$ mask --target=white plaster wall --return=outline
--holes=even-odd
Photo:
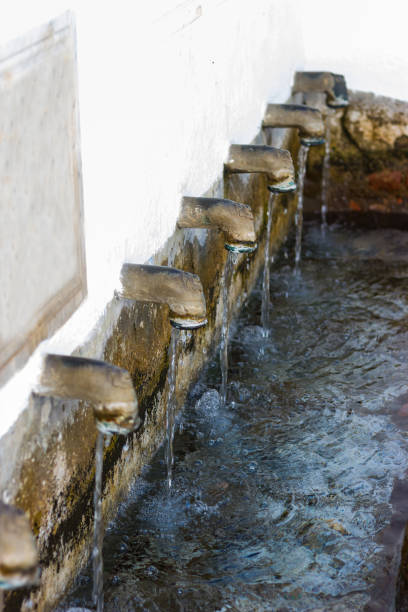
[[[161,0],[141,2],[122,1],[93,3],[73,0],[69,6],[62,0],[15,0],[0,8],[0,45],[70,8],[74,10],[77,22],[86,251],[88,278],[88,298],[66,324],[51,338],[40,345],[25,367],[0,390],[0,437],[8,430],[23,407],[36,380],[43,352],[71,352],[86,339],[95,326],[102,325],[101,318],[118,282],[120,267],[124,261],[142,262],[148,260],[173,232],[182,194],[202,195],[219,176],[230,143],[249,143],[258,132],[266,101],[283,101],[288,97],[294,70],[303,67],[303,47],[295,0],[184,0]],[[105,320],[103,330],[110,329]]]
[[[349,88],[366,91],[371,91],[377,94],[408,100],[408,44],[407,40],[408,4],[407,0],[343,0],[339,1],[315,0],[298,0],[297,5],[299,17],[301,21],[306,55],[304,69],[309,70],[329,70],[344,74]]]
[[[294,69],[329,70],[345,74],[349,87],[408,99],[408,58],[406,38],[408,7],[406,0],[344,0],[337,2],[322,0],[189,0],[123,1],[94,3],[74,0],[68,6],[65,0],[15,0],[0,7],[0,44],[4,44],[71,8],[76,15],[78,39],[79,81],[84,185],[86,245],[89,296],[86,301],[62,329],[39,347],[24,369],[0,390],[0,437],[9,428],[24,405],[37,376],[41,354],[47,351],[70,352],[84,341],[100,319],[118,281],[118,272],[124,260],[139,262],[148,260],[173,231],[181,194],[203,194],[217,178],[230,143],[250,141],[258,130],[266,101],[283,101],[288,97]]]

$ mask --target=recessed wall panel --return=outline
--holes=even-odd
[[[86,294],[82,200],[82,185],[79,140],[78,105],[76,73],[75,28],[69,14],[26,38],[15,42],[0,53],[0,354],[0,382],[4,382],[17,368],[23,364],[39,342],[48,336],[69,317]]]

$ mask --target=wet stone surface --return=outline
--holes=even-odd
[[[284,251],[271,271],[271,334],[266,338],[260,327],[260,283],[232,332],[229,380],[229,402],[221,408],[218,391],[220,383],[219,362],[213,361],[189,397],[175,440],[176,460],[172,493],[168,495],[162,451],[138,479],[105,540],[105,609],[115,611],[194,611],[200,609],[216,611],[393,610],[403,523],[396,527],[392,521],[396,512],[407,512],[395,490],[404,479],[408,458],[407,428],[408,422],[408,233],[391,230],[360,231],[331,226],[324,235],[318,225],[306,225],[301,272],[293,274],[293,247],[286,258]],[[62,607],[91,605],[91,580],[89,570],[80,576],[75,589]]]
[[[323,147],[313,147],[310,152],[305,187],[305,207],[307,211],[315,210],[320,200],[325,200],[323,191],[325,191],[329,211],[347,211],[362,212],[372,215],[388,213],[407,214],[408,208],[408,103],[366,92],[350,92],[350,105],[345,109],[329,112],[326,117],[326,124],[330,134],[330,165],[325,171],[327,177],[326,190],[322,189],[321,181],[323,161]]]
[[[408,103],[403,101],[376,95],[365,92],[353,92],[351,99],[351,104],[346,110],[344,116],[344,125],[347,133],[360,150],[369,152],[388,151],[395,149],[407,150],[408,144]]]

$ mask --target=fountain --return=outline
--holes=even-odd
[[[223,231],[225,240],[224,245],[228,252],[222,284],[223,308],[220,350],[221,380],[220,394],[222,406],[226,404],[227,396],[228,364],[229,305],[229,290],[233,271],[239,253],[252,253],[256,248],[256,238],[252,211],[249,206],[226,199],[195,197],[184,197],[178,223],[179,228],[213,228]]]
[[[330,171],[330,122],[332,111],[329,109],[337,109],[346,107],[349,103],[347,88],[344,76],[328,72],[296,72],[292,92],[293,94],[302,93],[306,104],[314,104],[316,100],[313,96],[317,94],[325,95],[327,107],[325,114],[325,153],[323,162],[321,198],[321,218],[323,232],[327,224],[328,198],[328,191]]]
[[[262,124],[263,129],[267,128],[288,127],[298,128],[300,140],[303,145],[308,146],[320,145],[324,143],[324,125],[321,112],[317,109],[311,108],[305,105],[285,104],[268,104]]]
[[[324,144],[324,125],[321,113],[319,110],[304,105],[284,104],[268,104],[262,126],[264,128],[291,127],[298,128],[300,140],[300,147],[298,157],[298,202],[295,220],[296,228],[295,266],[300,263],[303,220],[303,188],[307,159],[308,147]],[[269,200],[268,207],[267,241],[265,247],[265,261],[262,306],[262,326],[265,331],[269,329],[269,277],[270,259],[269,250],[272,210],[273,204],[272,195]]]
[[[102,481],[104,437],[113,434],[127,435],[138,428],[140,424],[136,394],[128,371],[105,362],[91,359],[61,355],[47,354],[44,360],[44,365],[37,394],[51,397],[83,400],[92,404],[98,432],[95,451],[94,525],[94,539],[92,555],[93,561],[93,599],[98,612],[103,612],[103,565],[102,550],[104,534],[102,511]]]
[[[205,298],[199,276],[170,267],[127,263],[122,266],[121,275],[122,288],[120,293],[121,297],[132,300],[146,302],[167,304],[169,308],[169,318],[172,328],[168,357],[169,363],[168,396],[166,418],[167,429],[166,440],[167,485],[170,491],[172,484],[172,474],[174,462],[173,442],[175,425],[176,407],[175,387],[176,381],[176,353],[181,330],[194,330],[202,327],[207,324]]]
[[[272,221],[274,194],[293,192],[296,188],[293,164],[289,151],[275,148],[264,145],[231,145],[229,153],[229,158],[224,168],[225,174],[232,173],[266,173],[269,181],[268,189],[270,193],[268,201],[266,236],[263,282],[262,292],[261,321],[264,335],[268,335],[269,331],[270,287],[270,237]],[[313,135],[319,131],[315,121],[309,121],[313,126]]]
[[[39,584],[40,571],[38,563],[38,556],[35,542],[31,530],[30,524],[26,516],[21,510],[0,501],[0,612],[3,612],[3,591],[33,586]]]
[[[195,197],[184,197],[182,201],[182,208],[177,223],[178,227],[183,228],[201,228],[216,229],[224,232],[225,242],[225,248],[229,251],[240,253],[252,253],[256,248],[256,239],[253,215],[250,207],[244,204],[225,199],[217,198]]]
[[[296,72],[292,89],[292,94],[300,93],[304,94],[315,93],[324,93],[326,96],[326,102],[329,107],[334,108],[340,108],[348,106],[348,94],[345,79],[343,75],[326,72]]]
[[[292,158],[289,151],[264,145],[230,145],[228,158],[224,165],[224,174],[227,178],[229,174],[242,173],[261,173],[266,174],[271,186],[280,193],[293,192],[296,188],[295,175]]]

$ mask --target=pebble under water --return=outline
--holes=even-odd
[[[220,373],[218,360],[211,363],[188,399],[175,439],[175,464],[171,494],[167,490],[162,450],[138,480],[106,535],[103,552],[105,567],[105,609],[112,611],[298,611],[394,610],[395,588],[404,525],[408,517],[406,475],[408,463],[408,234],[395,230],[359,230],[333,225],[322,234],[320,226],[306,223],[300,272],[294,274],[293,261],[282,253],[271,271],[271,332],[267,338],[259,325],[261,304],[261,281],[238,320],[230,343],[229,400],[224,408],[219,401]],[[65,606],[91,606],[92,575],[88,570],[81,575]]]

